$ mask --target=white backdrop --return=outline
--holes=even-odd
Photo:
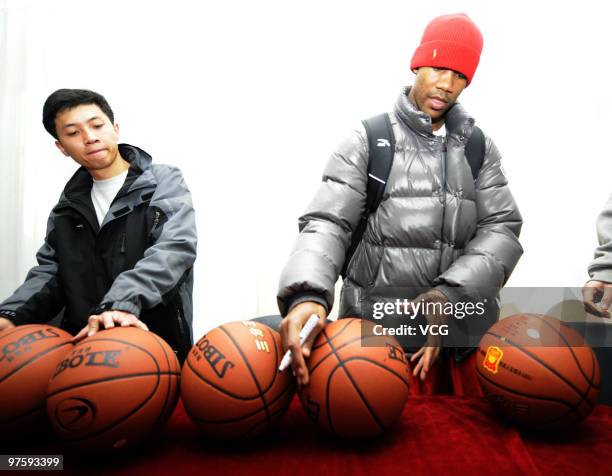
[[[472,84],[460,99],[502,151],[506,171],[525,220],[521,241],[526,251],[508,284],[515,286],[579,286],[587,279],[586,268],[596,244],[595,219],[612,189],[607,137],[610,121],[610,9],[602,2],[386,1],[247,1],[203,2],[0,0],[0,217],[3,231],[0,235],[0,298],[4,298],[23,280],[44,235],[46,216],[76,166],[57,151],[40,123],[42,105],[48,94],[60,87],[90,88],[103,93],[112,105],[124,139],[149,151],[156,161],[181,166],[193,193],[198,218],[199,244],[195,291],[195,337],[220,322],[277,313],[275,297],[278,278],[296,235],[298,218],[315,192],[327,157],[349,130],[363,118],[391,109],[402,85],[412,82],[409,61],[427,22],[438,14],[464,11],[481,27],[485,40],[481,63]]]

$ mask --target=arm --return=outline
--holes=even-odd
[[[64,306],[64,298],[63,291],[58,274],[58,263],[53,243],[55,233],[53,212],[48,219],[45,241],[37,253],[36,257],[38,265],[30,269],[24,283],[8,298],[0,304],[0,318],[6,318],[16,325],[47,322],[57,315]]]
[[[492,140],[486,137],[486,151],[482,166],[476,181],[477,230],[474,236],[467,244],[463,254],[444,272],[436,279],[437,289],[444,293],[452,303],[467,299],[494,298],[509,277],[522,254],[523,250],[518,240],[522,224],[522,218],[508,186],[507,180],[501,167],[501,155]]]
[[[591,279],[585,284],[582,291],[585,308],[588,312],[596,316],[609,318],[610,314],[609,309],[612,303],[612,195],[606,203],[604,209],[599,216],[597,220],[597,230],[599,246],[595,249],[595,255],[593,260],[588,267],[588,272]]]
[[[143,308],[152,308],[161,303],[168,303],[193,266],[196,256],[197,237],[196,233],[195,216],[190,193],[179,169],[172,167],[162,167],[157,175],[158,184],[149,206],[157,209],[160,213],[154,232],[158,235],[153,245],[146,250],[143,256],[132,269],[123,272],[117,277],[96,311],[114,310],[122,311],[138,316]]]
[[[353,131],[331,156],[324,171],[323,180],[314,198],[309,205],[305,213],[299,220],[299,234],[288,261],[281,274],[277,298],[281,315],[285,316],[297,304],[308,301],[313,301],[324,306],[327,312],[332,308],[334,300],[334,286],[340,273],[352,234],[359,222],[365,206],[367,181],[368,147],[363,128]]]

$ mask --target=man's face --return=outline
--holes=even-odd
[[[104,176],[104,172],[110,169],[118,156],[119,126],[113,124],[97,105],[92,104],[78,106],[58,113],[55,119],[56,130],[58,137],[56,145],[64,155],[69,156],[79,164],[83,166],[96,178]]]
[[[466,77],[462,74],[452,70],[429,67],[421,67],[417,70],[414,84],[409,94],[410,100],[422,111],[429,115],[433,123],[441,121],[445,113],[456,101],[467,84]]]

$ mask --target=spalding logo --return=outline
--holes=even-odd
[[[51,338],[59,338],[60,336],[51,327],[43,330],[38,330],[22,337],[17,340],[4,345],[0,351],[0,361],[6,360],[7,362],[11,362],[17,357],[32,350],[32,344],[33,344],[39,341]]]
[[[499,364],[503,356],[503,351],[499,347],[495,346],[489,346],[483,363],[484,368],[491,372],[495,374],[498,372]]]
[[[55,417],[58,424],[64,429],[71,431],[81,431],[89,427],[94,421],[96,412],[94,404],[90,400],[83,398],[72,397],[64,400],[58,404],[55,410]]]

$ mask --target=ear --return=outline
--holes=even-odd
[[[115,131],[118,136],[120,135],[120,128],[118,123],[115,123],[113,126]]]
[[[56,147],[66,156],[70,156],[69,155],[59,140],[56,140],[55,143]]]

